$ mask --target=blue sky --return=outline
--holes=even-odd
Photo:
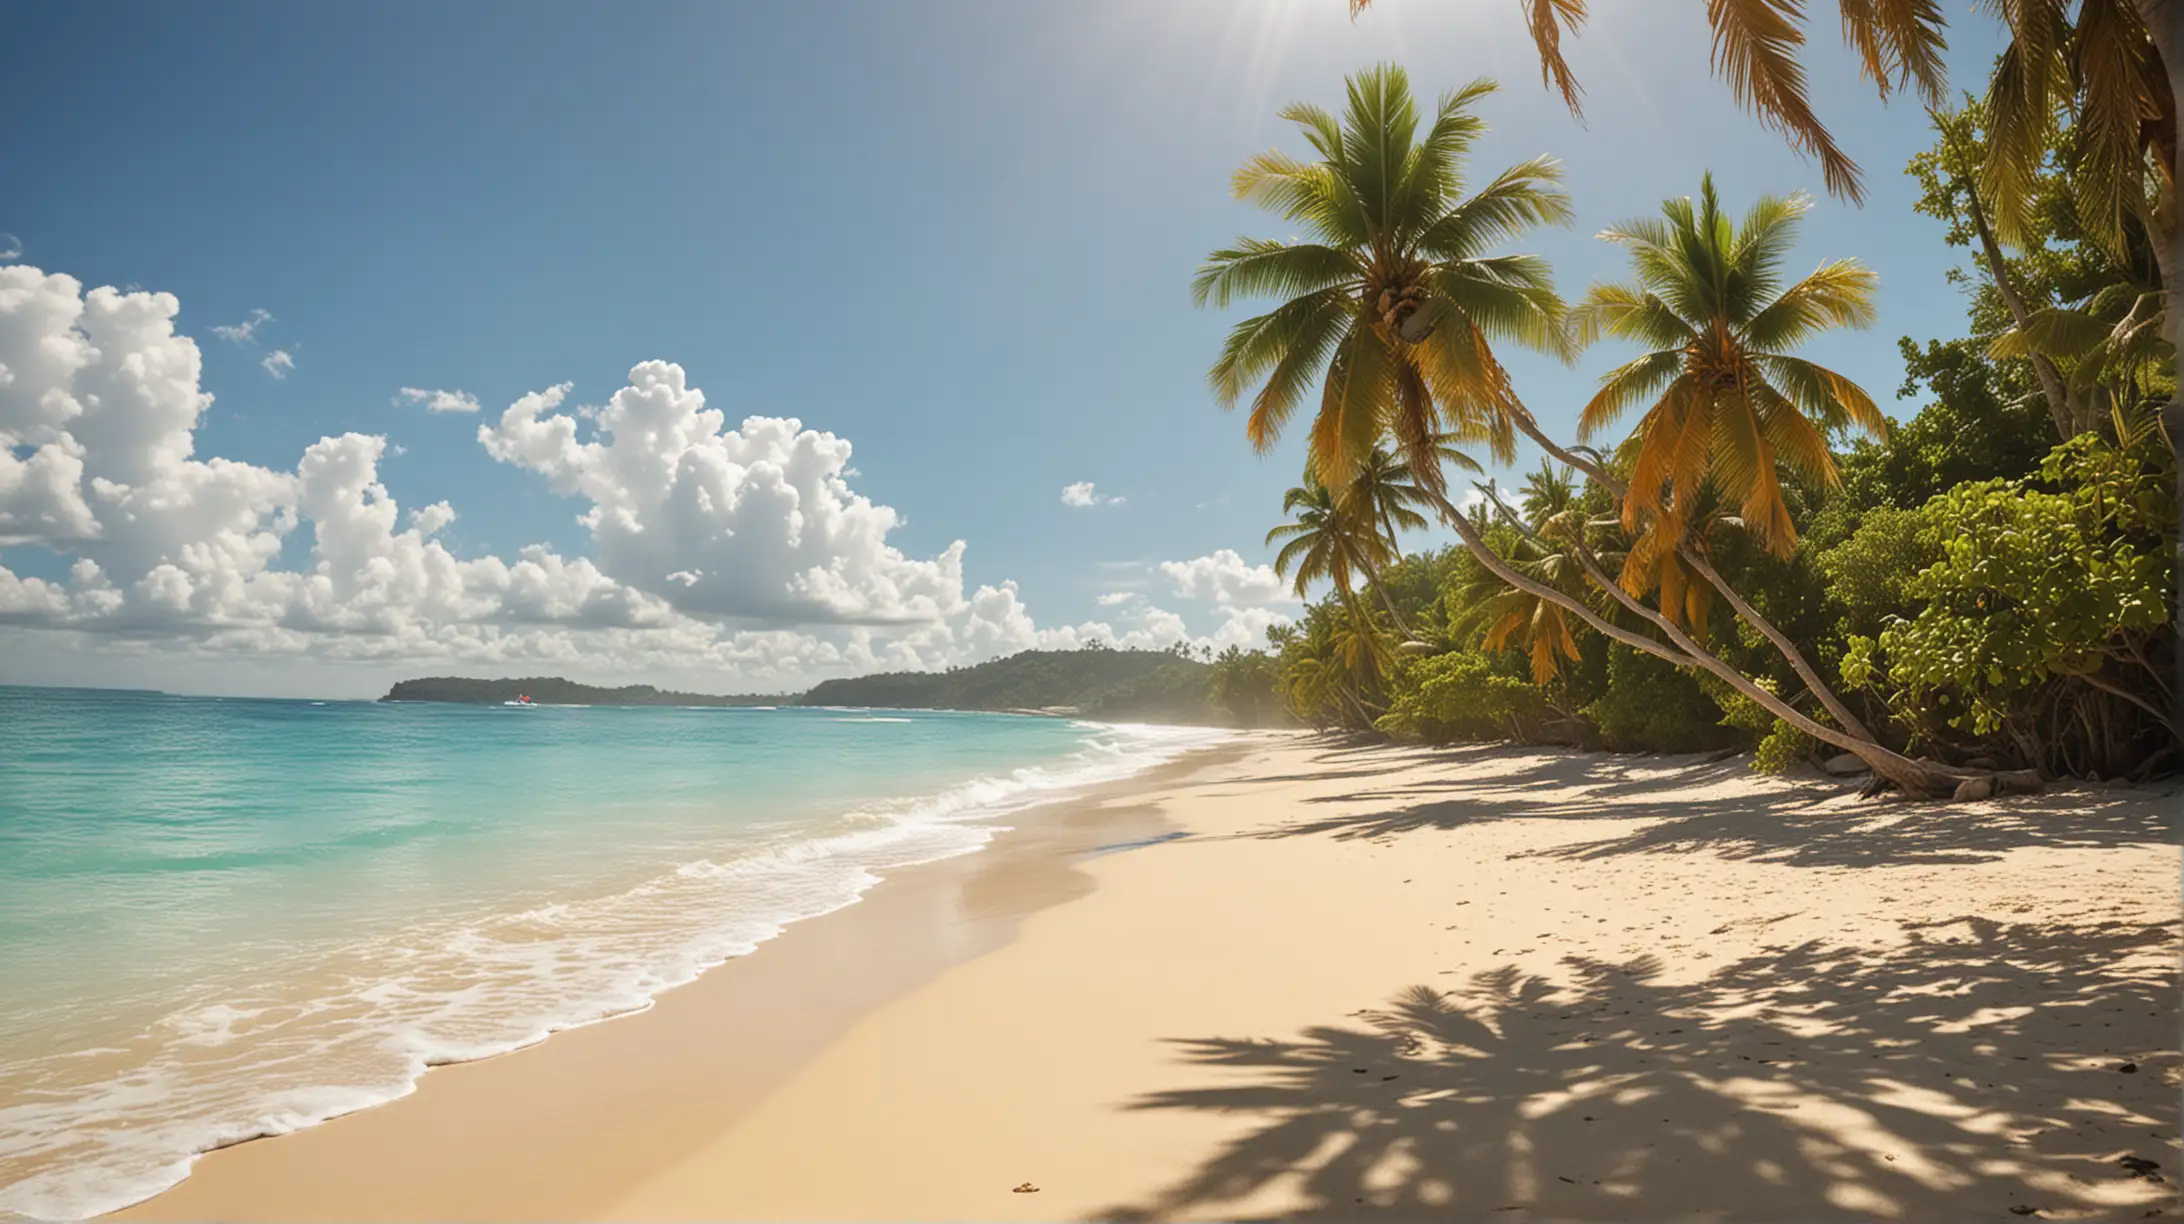
[[[406,510],[445,499],[458,515],[436,538],[455,556],[512,558],[534,543],[572,560],[593,554],[584,501],[489,453],[474,435],[520,395],[568,381],[568,405],[603,403],[643,360],[678,362],[732,428],[747,414],[793,417],[851,442],[854,490],[901,516],[886,542],[915,560],[962,542],[965,589],[1011,581],[1039,627],[1109,619],[1116,592],[1138,588],[1205,635],[1223,612],[1153,567],[1234,548],[1251,564],[1300,465],[1301,437],[1260,458],[1207,395],[1202,375],[1234,313],[1193,310],[1187,282],[1202,255],[1239,234],[1282,236],[1284,224],[1228,199],[1229,170],[1267,146],[1302,147],[1273,113],[1288,100],[1338,101],[1343,74],[1380,59],[1401,62],[1428,94],[1483,74],[1501,79],[1476,177],[1545,151],[1563,159],[1579,222],[1524,245],[1551,258],[1567,295],[1621,268],[1595,230],[1693,189],[1710,168],[1729,200],[1819,186],[1818,172],[1733,104],[1708,71],[1701,4],[1602,5],[1571,58],[1588,92],[1582,126],[1542,89],[1516,5],[1508,0],[1386,0],[1353,24],[1340,0],[1111,0],[1096,4],[919,3],[39,6],[15,13],[10,73],[2,74],[0,229],[20,240],[20,263],[83,282],[173,293],[214,402],[195,430],[195,453],[289,472],[317,439],[353,430],[387,439],[376,477]],[[1928,140],[1918,107],[1879,105],[1821,13],[1810,58],[1820,110],[1868,172],[1865,208],[1821,200],[1795,262],[1859,256],[1882,277],[1880,326],[1815,344],[1811,355],[1853,375],[1898,412],[1896,337],[1958,334],[1963,314],[1937,224],[1911,213],[1903,163]],[[182,687],[222,684],[199,627],[179,663],[140,643],[112,667],[106,645],[41,629],[0,636],[0,678],[117,680],[129,666]],[[1558,434],[1617,350],[1601,348],[1574,369],[1512,355],[1521,394]],[[418,668],[395,656],[312,669],[310,650],[246,670],[258,687],[362,689]],[[1997,48],[1992,22],[1951,0],[1954,80],[1975,81]],[[71,551],[18,538],[0,560],[22,578],[65,580]],[[484,411],[437,414],[396,398],[402,387],[466,391]],[[284,536],[275,567],[311,567],[313,525]],[[1082,480],[1122,503],[1073,508],[1059,492]],[[272,318],[241,344],[214,334],[259,310]],[[294,362],[278,380],[261,365],[277,349]],[[633,671],[674,678],[658,655]]]

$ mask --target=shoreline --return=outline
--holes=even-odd
[[[183,1180],[100,1219],[290,1218],[282,1207],[238,1209],[225,1182],[234,1179],[253,1200],[269,1190],[283,1201],[323,1193],[328,1176],[318,1165],[318,1147],[359,1145],[380,1161],[396,1161],[431,1187],[423,1192],[469,1218],[556,1218],[570,1215],[566,1182],[530,1209],[521,1187],[496,1185],[484,1194],[460,1188],[463,1168],[433,1169],[440,1132],[497,1109],[504,1094],[519,1102],[538,1098],[529,1083],[565,1085],[573,1078],[621,1075],[601,1064],[620,1060],[623,1045],[642,1046],[649,1033],[603,1042],[583,1035],[645,1022],[689,1041],[698,1022],[739,1024],[736,1049],[723,1051],[714,1075],[734,1088],[710,1115],[726,1118],[775,1085],[861,1016],[961,962],[1009,942],[1023,916],[1090,891],[1091,880],[1073,868],[1077,858],[1106,851],[1111,840],[1159,840],[1167,827],[1140,807],[1109,805],[1149,783],[1182,777],[1242,751],[1235,741],[1192,749],[1136,774],[971,823],[1006,826],[984,845],[962,854],[892,870],[847,905],[791,923],[776,937],[657,994],[649,1006],[554,1031],[529,1044],[481,1058],[430,1064],[408,1093],[288,1132],[255,1136],[200,1151]],[[388,1201],[372,1168],[334,1200],[360,1206],[350,1217],[440,1219],[438,1208],[413,1214]],[[596,1160],[595,1143],[533,1133],[527,1141]],[[637,1079],[679,1079],[687,1068],[663,1065]],[[294,1160],[310,1167],[302,1185],[283,1176]],[[428,1115],[424,1139],[410,1132],[412,1112]],[[203,1195],[222,1205],[213,1210],[192,1206]],[[600,1176],[611,1182],[616,1167],[611,1161]],[[215,1168],[221,1185],[201,1184]],[[397,1197],[417,1197],[414,1184]]]
[[[1486,1216],[1498,1219],[1986,1219],[2023,1206],[2045,1218],[2131,1218],[2175,1209],[2178,1109],[2179,867],[2174,788],[2085,787],[1973,805],[1866,804],[1831,784],[1756,778],[1742,764],[1504,748],[1425,750],[1259,735],[1118,783],[1039,822],[1016,816],[1025,839],[888,877],[859,904],[807,922],[632,1016],[427,1077],[413,1096],[308,1130],[214,1153],[178,1188],[119,1214],[136,1219],[1059,1219]],[[1132,853],[1085,852],[1155,838]]]

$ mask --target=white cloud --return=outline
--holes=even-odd
[[[267,374],[276,380],[283,380],[295,369],[295,362],[292,352],[284,349],[276,349],[261,360],[260,364]]]
[[[951,625],[976,613],[964,591],[961,540],[931,559],[911,559],[886,542],[901,516],[850,489],[847,474],[851,443],[790,418],[751,416],[732,429],[672,362],[642,362],[588,424],[559,409],[571,389],[565,384],[525,395],[477,434],[494,459],[540,473],[556,491],[590,503],[578,520],[590,529],[602,571],[618,581],[666,600],[686,615],[786,624]]]
[[[1268,565],[1250,565],[1233,549],[1219,549],[1212,553],[1186,561],[1161,562],[1157,569],[1173,582],[1177,594],[1185,598],[1207,600],[1226,606],[1247,607],[1294,600],[1287,583]]]
[[[397,394],[396,403],[422,404],[430,413],[474,413],[480,411],[480,404],[475,396],[460,390],[426,389],[411,387],[402,387]]]
[[[0,260],[12,260],[20,258],[23,252],[21,240],[12,234],[0,232]]]
[[[1095,601],[1101,606],[1115,606],[1128,603],[1141,597],[1137,592],[1127,591],[1114,591],[1101,594]]]
[[[243,322],[232,325],[214,325],[211,329],[218,338],[239,344],[254,343],[258,331],[265,325],[274,321],[274,317],[264,308],[253,308]]]
[[[181,304],[170,294],[84,288],[70,276],[0,265],[0,550],[32,543],[67,558],[65,575],[23,576],[0,564],[0,673],[142,684],[172,675],[209,688],[249,681],[261,690],[294,691],[297,675],[346,675],[356,690],[429,668],[554,670],[571,676],[753,691],[799,688],[824,675],[950,666],[1034,647],[1065,648],[1096,638],[1118,646],[1254,644],[1274,613],[1224,606],[1213,632],[1193,638],[1181,616],[1141,600],[1102,600],[1116,621],[1038,628],[1013,582],[969,586],[961,540],[931,556],[908,556],[889,541],[902,516],[854,490],[850,442],[787,417],[749,416],[733,429],[673,363],[643,362],[597,411],[563,410],[567,384],[527,394],[477,431],[487,452],[577,502],[593,555],[572,557],[535,545],[506,556],[460,556],[444,538],[460,511],[445,501],[403,508],[380,477],[380,463],[395,448],[383,437],[345,432],[310,443],[290,469],[197,455],[195,430],[209,407],[198,344],[173,328]],[[286,549],[307,526],[308,550]]]
[[[1099,506],[1125,504],[1125,497],[1097,494],[1094,482],[1084,481],[1065,486],[1060,494],[1062,503],[1071,507],[1086,508]]]

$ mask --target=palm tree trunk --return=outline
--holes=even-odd
[[[1726,598],[1739,617],[1760,631],[1783,655],[1806,686],[1845,730],[1864,739],[1878,740],[1820,678],[1802,654],[1782,632],[1756,610],[1717,573],[1703,554],[1687,545],[1678,549],[1683,558]]]
[[[1610,623],[1583,601],[1522,575],[1489,547],[1475,525],[1460,513],[1445,516],[1475,559],[1509,585],[1571,611],[1595,631],[1683,668],[1704,670],[1807,735],[1860,757],[1876,774],[1911,794],[1932,797],[1950,796],[1958,782],[1976,776],[1908,759],[1872,741],[1814,721],[1695,643],[1679,629],[1622,591],[1620,586],[1587,564],[1588,575],[1598,587],[1623,599],[1662,629],[1669,640],[1668,644]]]
[[[1725,599],[1738,616],[1773,644],[1808,688],[1842,727],[1863,739],[1878,743],[1878,739],[1820,677],[1791,640],[1745,600],[1694,550],[1686,547],[1679,550]],[[1521,432],[1568,466],[1577,469],[1617,497],[1623,497],[1627,488],[1600,464],[1560,446],[1547,436],[1526,408],[1516,404],[1514,416]],[[1506,507],[1498,507],[1513,520]]]
[[[1383,606],[1388,612],[1395,629],[1407,640],[1414,636],[1404,621],[1400,613],[1375,569],[1366,568],[1368,584],[1378,596]]]
[[[1970,216],[1989,272],[2016,328],[2022,332],[2028,328],[2029,313],[2022,296],[2010,279],[2002,250],[1991,229],[1977,194],[1976,183],[1965,185]],[[2059,437],[2067,441],[2086,426],[2084,407],[2068,391],[2054,363],[2044,354],[2033,352],[2030,359]]]

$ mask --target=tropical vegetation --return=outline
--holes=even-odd
[[[1324,580],[1327,592],[1257,652],[1232,652],[1213,666],[1225,707],[1248,691],[1324,728],[1434,742],[1498,739],[1665,751],[1751,750],[1762,769],[1818,761],[1915,795],[1971,797],[2060,777],[2145,777],[2184,761],[2175,710],[2176,453],[2163,408],[2176,398],[2175,355],[2160,243],[2173,234],[2174,106],[2147,28],[2126,0],[2004,5],[2017,36],[1984,101],[1942,106],[1938,10],[1927,4],[1844,0],[1845,27],[1883,89],[1913,81],[1927,100],[1936,143],[1907,168],[1950,242],[1971,250],[1966,337],[1901,344],[1914,412],[1893,423],[1865,387],[1799,352],[1817,334],[1874,320],[1874,275],[1851,258],[1789,273],[1805,196],[1766,197],[1732,210],[1711,183],[1600,236],[1625,248],[1631,276],[1565,303],[1544,260],[1508,248],[1571,215],[1551,158],[1521,162],[1469,191],[1466,161],[1491,84],[1476,81],[1421,109],[1402,70],[1382,65],[1352,76],[1340,115],[1304,103],[1284,109],[1312,154],[1260,153],[1235,173],[1234,192],[1303,231],[1297,240],[1242,239],[1208,256],[1193,285],[1203,306],[1271,297],[1272,308],[1236,323],[1208,375],[1218,402],[1248,405],[1246,439],[1270,450],[1308,404],[1307,471],[1268,538],[1301,594]],[[1736,28],[1781,5],[1713,4],[1718,64],[1758,109],[1822,161],[1831,191],[1856,197],[1858,172],[1804,108],[1794,37]],[[1566,444],[1543,431],[1498,357],[1512,343],[1568,359],[1595,345],[1621,348]],[[1522,436],[1548,456],[1512,503],[1493,482],[1452,489],[1451,471],[1511,459]],[[1529,3],[1548,76],[1577,99],[1554,40],[1583,22],[1581,0]],[[1398,538],[1430,514],[1460,542],[1404,556]],[[2113,109],[2129,102],[2147,124],[2125,143]],[[2132,69],[2120,83],[2084,80],[2095,60]]]

